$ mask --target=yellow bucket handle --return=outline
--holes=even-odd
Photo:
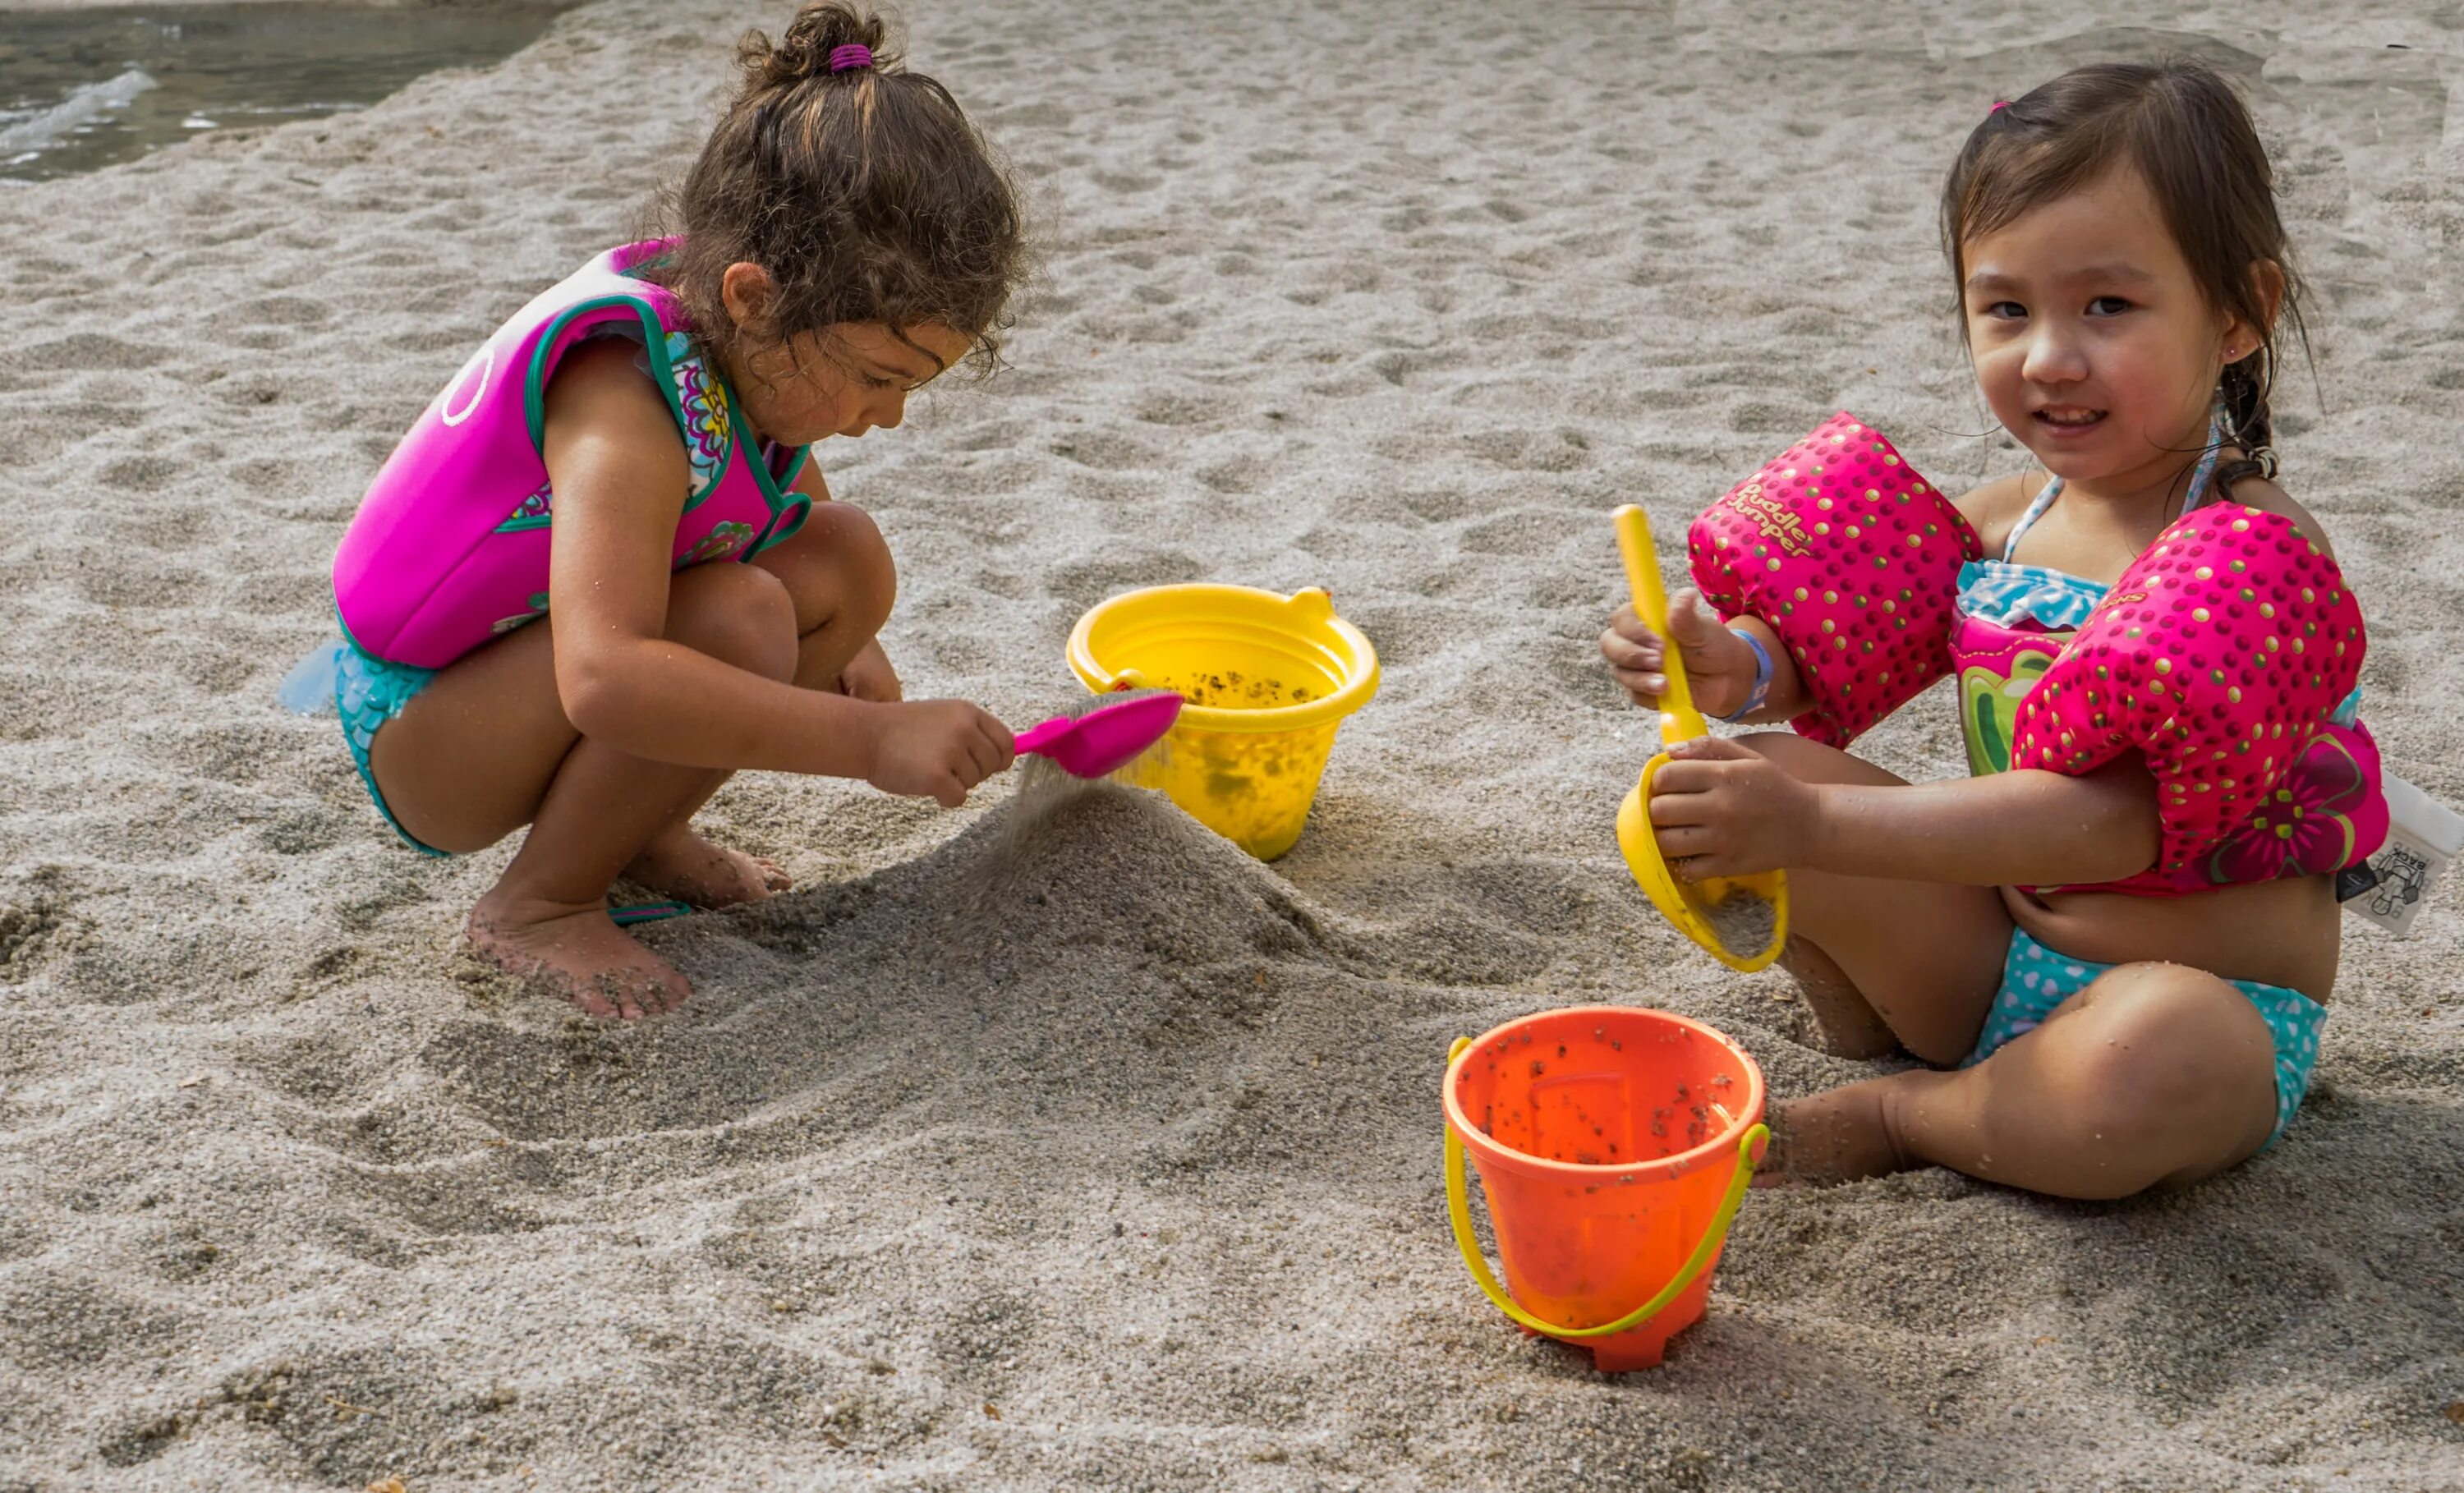
[[[1451,1124],[1444,1125],[1445,1171],[1449,1212],[1456,1243],[1474,1280],[1490,1301],[1517,1324],[1560,1339],[1580,1340],[1608,1336],[1638,1327],[1663,1309],[1695,1280],[1721,1246],[1756,1169],[1754,1146],[1769,1136],[1768,1126],[1758,1123],[1749,1128],[1739,1145],[1739,1164],[1708,1229],[1674,1278],[1647,1302],[1612,1323],[1586,1328],[1564,1328],[1546,1322],[1519,1306],[1492,1273],[1474,1236],[1469,1208],[1463,1142]],[[1472,1040],[1458,1037],[1449,1051],[1449,1066]]]

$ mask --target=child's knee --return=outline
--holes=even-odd
[[[807,548],[798,562],[782,568],[798,594],[798,609],[805,631],[825,623],[868,638],[877,632],[890,616],[897,595],[897,572],[891,553],[876,523],[862,509],[836,501],[818,505],[795,542]]]
[[[2124,966],[2102,977],[2092,989],[2093,1002],[2103,1007],[2093,1040],[2080,1045],[2068,1078],[2073,1100],[2066,1106],[2085,1140],[2143,1155],[2159,1164],[2186,1145],[2206,1150],[2201,1138],[2235,1134],[2273,1116],[2273,1042],[2263,1020],[2246,998],[2220,978],[2199,971],[2161,963]]]
[[[695,567],[678,575],[671,583],[667,635],[671,640],[751,672],[782,681],[793,678],[799,658],[796,605],[784,583],[765,570],[750,565],[721,563]]]
[[[891,615],[896,599],[898,580],[894,560],[875,522],[862,509],[846,508],[845,535],[848,593],[844,604],[850,628],[869,636],[878,632]]]
[[[1834,749],[1822,746],[1789,731],[1757,731],[1744,734],[1732,738],[1735,743],[1793,771],[1799,765],[1807,765],[1826,755],[1840,755]]]

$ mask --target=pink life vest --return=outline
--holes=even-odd
[[[672,541],[672,568],[751,556],[797,532],[810,510],[809,498],[789,489],[807,449],[755,448],[731,391],[693,343],[691,325],[669,290],[638,275],[669,248],[662,240],[611,249],[533,299],[489,339],[421,415],[379,472],[341,543],[332,568],[337,611],[352,643],[378,658],[437,669],[546,613],[553,497],[540,449],[547,384],[561,356],[594,331],[614,326],[640,336],[650,374],[668,399],[685,446],[693,479]]]

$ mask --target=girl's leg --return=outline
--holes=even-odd
[[[803,528],[792,538],[764,552],[751,563],[780,578],[795,602],[800,651],[793,682],[806,689],[834,690],[841,672],[887,621],[895,601],[897,578],[892,559],[875,524],[865,512],[841,501],[817,502]]]
[[[2137,963],[2115,968],[2057,1007],[2042,1025],[2012,1041],[1975,1067],[1947,1072],[1910,1071],[1793,1101],[1780,1109],[1791,1175],[1850,1179],[1936,1163],[1991,1181],[2072,1198],[2121,1198],[2160,1183],[2194,1181],[2245,1159],[2266,1144],[2277,1122],[2275,1037],[2250,999],[2215,976],[2179,966]]]
[[[683,977],[614,927],[605,915],[605,890],[620,871],[660,890],[680,890],[693,878],[719,881],[727,852],[691,833],[689,817],[730,775],[640,759],[580,737],[562,712],[554,685],[552,616],[474,652],[443,671],[373,740],[370,764],[389,805],[410,834],[444,850],[478,850],[528,823],[532,831],[498,885],[473,909],[469,928],[474,946],[509,967],[544,975],[593,1014],[634,1015],[671,1007],[690,991]],[[751,565],[711,564],[681,572],[671,581],[666,636],[730,663],[779,679],[834,678],[885,618],[895,581],[876,530],[853,509],[824,518],[826,504],[801,534]]]
[[[793,683],[807,689],[835,690],[840,673],[887,620],[895,597],[895,567],[875,525],[860,509],[836,502],[818,504],[799,534],[757,557],[750,564],[780,579],[793,603],[799,643]],[[726,779],[723,775],[713,778],[706,793],[626,866],[626,878],[658,892],[709,908],[758,899],[786,889],[790,879],[773,863],[712,842],[693,829],[690,818]]]
[[[726,773],[650,761],[581,737],[563,714],[555,685],[552,616],[473,653],[439,673],[371,742],[371,768],[389,805],[410,834],[438,848],[461,853],[486,847],[527,823],[531,832],[496,885],[473,910],[467,931],[475,949],[517,973],[539,975],[593,1014],[632,1016],[671,1008],[690,992],[682,976],[616,928],[605,913],[605,889],[635,857],[712,793]],[[791,602],[774,577],[740,566],[713,564],[679,573],[671,583],[666,637],[738,667],[784,680],[795,667]]]
[[[1837,1055],[1869,1059],[1886,1054],[1896,1043],[1932,1065],[1953,1065],[1969,1055],[1999,985],[2014,927],[1997,889],[1873,879],[1792,868],[1789,876],[1791,935],[1781,962],[1799,981],[1827,1047]],[[1741,743],[1808,782],[1900,783],[1904,779],[1844,753],[1783,732],[1743,737]]]

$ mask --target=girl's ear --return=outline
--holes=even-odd
[[[767,270],[747,260],[729,264],[723,274],[720,288],[722,304],[740,334],[758,337],[764,332],[770,319],[777,288],[775,281]]]
[[[2274,326],[2282,305],[2287,287],[2287,276],[2281,264],[2272,258],[2254,261],[2250,269],[2252,296],[2260,316],[2260,323],[2255,326],[2239,317],[2231,318],[2225,329],[2223,346],[2229,355],[2226,361],[2233,362],[2255,350]]]

